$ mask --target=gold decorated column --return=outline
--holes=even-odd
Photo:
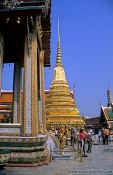
[[[28,43],[28,34],[25,39],[24,54],[24,80],[23,85],[24,83],[23,92],[23,112],[22,116],[23,114],[22,121],[22,135],[24,136],[29,135],[30,137],[31,133],[31,105],[30,103],[31,99],[30,97],[28,102],[28,94],[32,95],[31,94],[31,68],[30,64],[28,67],[28,63],[29,65],[31,61],[31,58],[29,58],[29,48],[30,50]],[[29,76],[29,80],[28,82],[28,78]],[[28,89],[28,85],[29,83],[29,87]],[[29,108],[28,106],[29,104]]]
[[[44,52],[43,49],[40,53],[40,74],[41,76],[40,77],[41,81],[40,79],[41,83],[41,89],[40,87],[41,91],[41,95],[42,109],[42,128],[45,129],[46,129],[46,123],[45,108],[45,99],[44,84]]]
[[[36,135],[38,132],[38,120],[39,116],[37,115],[39,115],[38,110],[38,88],[37,83],[38,85],[37,80],[38,82],[37,77],[37,33],[35,29],[35,27],[32,34],[32,64],[31,73],[32,77],[31,75],[32,80],[31,85],[32,85],[31,94],[32,96],[31,97],[32,113],[32,135]]]
[[[38,132],[38,96],[37,89],[38,91],[37,82],[37,34],[34,26],[33,25],[31,31],[28,30],[28,32],[25,40],[24,55],[24,84],[23,101],[23,110],[22,131],[23,136],[36,136]],[[28,22],[29,24],[29,21]],[[29,28],[29,25],[28,26]]]

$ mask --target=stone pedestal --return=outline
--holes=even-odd
[[[47,147],[47,136],[45,135],[40,135],[36,137],[3,137],[5,136],[0,137],[0,148],[4,150],[5,149],[11,150],[11,153],[7,166],[34,166],[46,164],[49,162],[49,151]]]

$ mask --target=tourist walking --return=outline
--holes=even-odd
[[[81,149],[83,150],[83,156],[85,156],[85,151],[86,137],[87,135],[84,129],[82,128],[81,127],[79,134],[79,139],[78,146],[78,150]]]
[[[108,127],[104,129],[104,137],[105,141],[104,139],[104,144],[107,144],[108,146],[108,142],[110,133],[110,131]]]
[[[101,133],[102,141],[103,145],[105,145],[105,137],[104,132],[104,128],[101,129]]]
[[[92,146],[92,131],[90,130],[87,134],[87,143],[88,145],[87,152],[91,152]]]
[[[94,129],[94,145],[98,145],[99,143],[99,134],[98,136],[99,132],[99,129],[97,125],[96,125]]]
[[[102,130],[103,129],[99,128],[98,136],[99,140],[98,138],[99,144],[102,144]]]
[[[71,146],[75,146],[74,145],[77,139],[77,129],[75,128],[71,128]]]

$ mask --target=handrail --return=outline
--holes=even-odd
[[[56,138],[53,133],[53,132],[45,130],[44,129],[43,134],[46,134],[51,137],[51,138],[55,144],[58,149],[60,150],[60,143]]]

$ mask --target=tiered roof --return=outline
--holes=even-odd
[[[113,108],[111,106],[107,107],[105,107],[101,106],[101,111],[100,118],[100,122],[101,124],[105,123],[111,128],[113,128]]]

